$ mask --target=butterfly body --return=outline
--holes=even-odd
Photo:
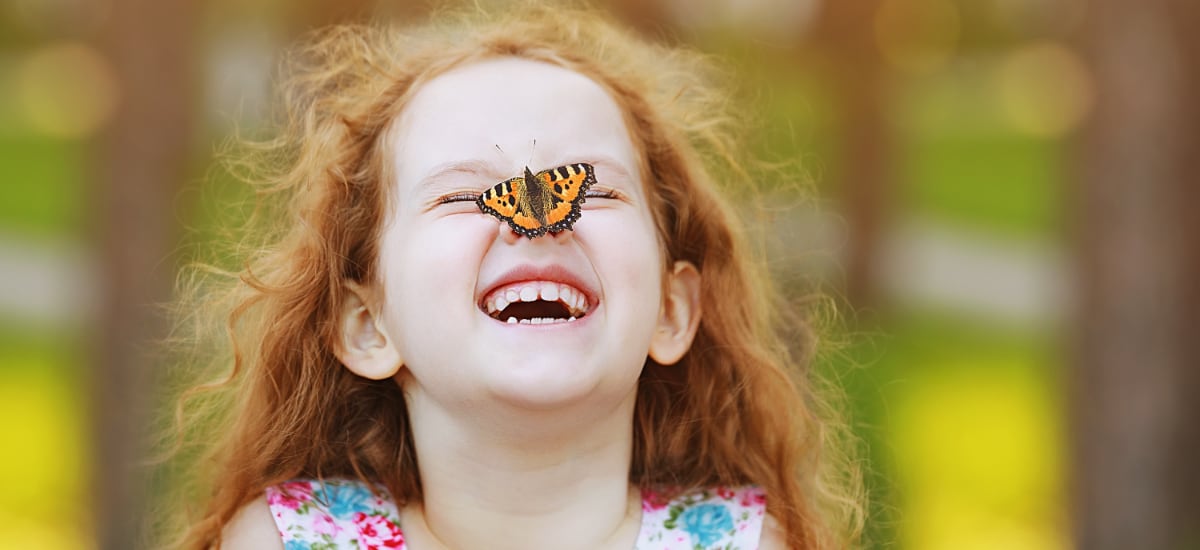
[[[526,166],[523,175],[501,182],[485,192],[476,200],[482,212],[492,215],[509,224],[513,231],[530,239],[546,234],[570,230],[581,215],[581,208],[587,189],[596,182],[593,168],[590,164],[574,163],[534,173]]]

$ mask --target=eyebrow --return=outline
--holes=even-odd
[[[612,170],[618,173],[617,175],[623,177],[631,183],[635,182],[634,176],[623,164],[614,158],[606,155],[590,155],[588,156],[573,157],[571,160],[566,161],[565,164],[584,163],[590,164],[594,166],[603,166]],[[575,160],[576,157],[581,160]]]
[[[431,169],[426,175],[418,180],[417,189],[424,189],[439,179],[449,174],[462,173],[478,175],[483,175],[497,182],[502,181],[521,174],[504,175],[496,168],[494,164],[477,159],[461,161],[452,161],[440,164]],[[542,170],[569,164],[584,163],[596,166],[603,166],[616,172],[620,176],[631,182],[635,181],[632,173],[620,162],[611,156],[603,155],[578,155],[545,168],[536,169],[530,168],[536,173]]]
[[[497,172],[492,165],[481,160],[454,161],[443,163],[436,166],[432,169],[423,177],[418,180],[417,189],[423,189],[439,179],[449,174],[462,173],[480,175],[486,175],[490,177],[502,177],[496,176]]]

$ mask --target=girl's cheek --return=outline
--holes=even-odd
[[[453,231],[464,241],[483,246],[493,241],[497,236],[498,229],[501,222],[493,217],[477,211],[471,213],[448,216],[444,219],[447,231]]]
[[[381,259],[385,269],[402,269],[407,266],[418,265],[428,268],[451,261],[459,263],[481,250],[495,237],[497,225],[479,212],[471,214],[457,214],[441,216],[426,216],[398,217],[388,229],[382,242]]]
[[[442,217],[429,223],[421,232],[420,240],[425,241],[420,248],[427,250],[431,248],[436,256],[443,256],[452,263],[461,263],[472,258],[478,258],[497,237],[498,221],[477,212],[473,214],[457,214]]]
[[[607,238],[617,240],[625,239],[632,240],[638,244],[657,241],[657,234],[652,221],[649,216],[630,208],[609,208],[601,207],[585,213],[577,225],[581,227],[585,220],[588,222],[588,229],[593,232],[602,232]]]
[[[444,242],[453,241],[465,242],[471,240],[493,237],[496,230],[497,220],[480,212],[475,206],[468,212],[464,207],[446,212],[428,213],[408,220],[409,233],[419,240]]]

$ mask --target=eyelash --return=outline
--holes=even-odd
[[[475,202],[481,194],[478,193],[458,193],[442,197],[438,201],[439,204],[447,204],[455,202]]]
[[[589,189],[585,194],[585,197],[592,198],[598,198],[615,199],[620,197],[617,192],[611,189],[595,190]]]

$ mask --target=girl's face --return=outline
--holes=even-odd
[[[630,397],[648,353],[665,330],[670,308],[662,308],[663,260],[633,145],[617,104],[598,84],[581,74],[550,64],[514,58],[499,58],[456,68],[422,85],[400,116],[391,137],[395,173],[393,211],[383,231],[380,256],[384,295],[379,328],[411,374],[400,378],[407,392],[419,391],[446,407],[498,400],[524,408],[549,408],[579,402],[613,403]],[[507,225],[477,209],[474,197],[499,182],[522,174],[526,165],[534,172],[575,162],[594,164],[596,179],[573,230],[531,239],[516,236]],[[510,323],[531,316],[556,319],[542,324]],[[491,310],[536,296],[542,303]],[[561,320],[573,312],[576,320]]]

